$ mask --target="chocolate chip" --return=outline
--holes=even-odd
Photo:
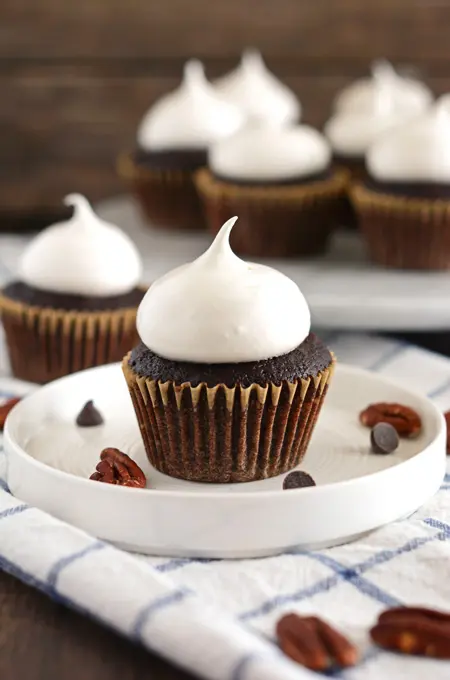
[[[396,450],[399,444],[399,436],[395,428],[391,424],[382,422],[375,425],[371,431],[370,439],[372,452],[379,454],[389,454]]]
[[[92,427],[100,425],[104,423],[104,420],[101,414],[95,406],[93,400],[88,400],[81,410],[76,419],[76,424],[81,427]]]
[[[308,474],[302,471],[294,470],[285,477],[283,481],[283,489],[286,490],[300,488],[304,487],[315,486],[316,484],[312,477]]]

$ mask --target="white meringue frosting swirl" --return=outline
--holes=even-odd
[[[371,111],[374,106],[374,99],[376,99],[379,83],[383,82],[391,86],[393,93],[393,104],[396,111],[414,115],[426,110],[433,100],[433,96],[429,88],[421,81],[398,74],[390,63],[384,59],[374,61],[371,67],[371,77],[358,79],[343,89],[336,97],[333,103],[334,111]]]
[[[383,181],[425,182],[450,183],[450,93],[438,99],[434,106],[420,116],[392,132],[384,135],[373,144],[367,154],[366,163],[369,174],[375,179]]]
[[[25,249],[19,267],[19,279],[34,288],[57,293],[101,297],[120,295],[129,292],[139,284],[142,272],[141,258],[136,247],[128,236],[116,226],[101,219],[94,213],[87,199],[78,194],[71,194],[65,198],[64,203],[74,207],[74,213],[71,219],[50,226],[37,235]]]
[[[351,157],[362,157],[374,140],[387,131],[394,128],[417,114],[405,111],[398,108],[395,101],[395,84],[392,78],[374,76],[370,102],[371,107],[339,108],[325,125],[324,132],[336,154]]]
[[[305,299],[296,284],[284,275],[269,267],[243,261],[233,253],[229,244],[230,231],[238,218],[234,217],[226,222],[207,251],[196,260],[175,269],[156,281],[148,290],[138,309],[137,329],[143,343],[156,354],[171,360],[204,363],[235,363],[262,360],[288,353],[302,343],[310,332],[310,313]]]
[[[241,62],[237,68],[214,82],[215,89],[225,100],[239,107],[249,120],[263,120],[282,125],[297,122],[301,115],[301,105],[296,95],[267,69],[261,55],[257,50],[247,49],[242,56]]]
[[[162,97],[145,115],[138,128],[137,139],[139,145],[143,150],[186,149],[200,149],[207,148],[211,142],[233,133],[243,124],[244,118],[239,109],[223,100],[206,79],[202,63],[197,60],[190,60],[185,65],[182,83],[176,90]]]
[[[331,149],[325,137],[314,128],[304,125],[288,127],[280,127],[260,122],[256,124],[247,126],[234,135],[211,146],[208,156],[208,164],[212,172],[220,177],[246,181],[282,181],[306,177],[327,170],[331,160]]]

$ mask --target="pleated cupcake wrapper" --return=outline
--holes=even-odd
[[[344,171],[335,172],[329,179],[295,185],[243,186],[218,180],[206,169],[200,169],[195,176],[195,181],[203,203],[210,231],[215,234],[230,216],[239,215],[239,221],[231,234],[231,244],[236,251],[249,256],[292,256],[316,254],[323,251],[331,231],[337,225],[345,196],[348,174]]]
[[[306,451],[334,369],[334,358],[329,367],[316,376],[293,383],[284,382],[280,385],[270,384],[264,387],[256,384],[246,387],[239,385],[230,388],[223,384],[209,388],[204,382],[195,387],[189,383],[178,385],[171,381],[163,382],[139,376],[129,365],[130,354],[123,360],[123,370],[133,403],[148,459],[155,468],[164,474],[192,481],[217,483],[246,482],[268,478],[291,470],[300,463]]]
[[[408,269],[450,269],[450,201],[446,200],[395,196],[372,191],[361,183],[354,186],[351,192],[352,200],[358,215],[360,229],[366,240],[370,257],[374,262],[388,267]]]
[[[118,173],[125,181],[137,199],[145,215],[154,227],[199,230],[205,227],[203,211],[199,197],[195,186],[192,172],[173,169],[162,169],[150,168],[135,162],[131,154],[122,154],[119,158],[117,164]]]
[[[136,319],[137,308],[129,308],[97,312],[68,311],[32,306],[12,300],[0,294],[0,314],[4,328],[13,374],[17,377],[31,382],[44,383],[76,371],[121,360],[126,351],[137,342]]]

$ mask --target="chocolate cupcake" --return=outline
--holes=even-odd
[[[325,126],[324,132],[333,150],[333,160],[336,167],[345,168],[349,173],[348,196],[342,223],[355,229],[356,221],[349,194],[353,183],[365,178],[366,173],[365,162],[365,155],[370,145],[383,134],[416,116],[429,105],[431,95],[426,87],[420,83],[399,77],[387,62],[376,62],[372,68],[372,78],[359,80],[344,90],[337,98],[335,104],[335,111]]]
[[[137,308],[146,291],[139,287],[142,267],[139,255],[133,243],[119,228],[100,219],[95,215],[86,199],[79,195],[70,195],[64,201],[75,208],[71,220],[50,226],[33,239],[23,254],[17,279],[0,291],[0,313],[4,328],[13,374],[19,378],[38,383],[43,383],[82,369],[120,360],[126,350],[137,337],[135,320]]]
[[[370,145],[385,132],[417,116],[429,107],[432,97],[427,87],[418,81],[400,77],[388,62],[380,61],[372,65],[372,79],[361,79],[346,88],[336,97],[333,114],[325,126],[324,132],[332,147],[334,162],[338,165],[347,168],[351,173],[352,178],[357,180],[365,177],[365,155]]]
[[[332,170],[330,165],[331,153],[328,143],[319,132],[308,126],[281,127],[259,123],[245,128],[232,137],[212,145],[208,157],[209,168],[200,170],[196,176],[196,183],[204,203],[210,231],[216,235],[229,213],[240,213],[239,227],[232,235],[232,246],[237,252],[253,257],[289,257],[315,255],[324,251],[330,234],[338,220],[346,185],[346,172]]]
[[[270,267],[244,262],[234,255],[229,245],[229,233],[237,217],[225,224],[208,250],[194,262],[175,269],[153,284],[138,309],[138,330],[142,342],[124,358],[123,369],[136,413],[148,458],[153,466],[165,474],[192,481],[224,483],[260,480],[286,472],[299,464],[305,453],[325,396],[334,366],[333,356],[322,342],[310,332],[310,316],[306,301],[294,282]]]
[[[442,270],[450,268],[450,95],[445,95],[430,109],[418,118],[378,139],[369,149],[366,159],[368,179],[354,187],[352,194],[353,203],[358,214],[361,231],[366,240],[370,257],[376,263],[393,268]]]
[[[285,125],[297,123],[301,116],[301,105],[296,95],[267,69],[260,53],[253,49],[248,49],[243,52],[241,62],[236,69],[213,82],[216,92],[225,100],[240,109],[248,121],[264,121],[277,125]]]
[[[193,172],[206,164],[208,146],[213,142],[235,132],[243,123],[243,117],[239,110],[221,99],[205,78],[202,63],[192,59],[185,65],[183,81],[177,89],[156,102],[143,118],[137,133],[137,149],[120,157],[118,165],[119,172],[129,185],[141,206],[144,214],[153,227],[183,229],[202,229],[204,221],[200,203],[193,180]]]

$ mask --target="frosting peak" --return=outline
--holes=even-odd
[[[224,101],[206,79],[202,63],[197,60],[189,60],[184,67],[182,84],[172,92],[159,99],[144,117],[138,129],[138,143],[141,148],[147,150],[178,149],[206,149],[211,142],[235,132],[243,123],[243,115],[236,107]]]
[[[301,105],[294,93],[271,73],[267,68],[260,52],[254,49],[248,49],[243,52],[240,64],[236,69],[215,81],[215,88],[222,98],[232,104],[238,106],[250,121],[263,120],[282,125],[298,121],[301,114]]]
[[[245,262],[234,254],[229,243],[229,235],[238,217],[233,217],[224,224],[210,247],[195,261],[177,268],[156,281],[147,292],[138,310],[137,321],[138,332],[144,344],[155,353],[172,360],[205,363],[236,363],[263,360],[290,352],[305,340],[310,330],[310,313],[305,299],[296,284],[286,276],[267,266]]]
[[[450,95],[448,94],[438,99],[434,106],[418,117],[397,129],[393,133],[389,132],[373,143],[368,152],[366,162],[369,174],[376,179],[381,181],[420,182],[435,182],[450,183]]]
[[[92,207],[86,197],[77,193],[73,193],[64,197],[63,201],[65,205],[73,207],[74,209],[73,219],[76,219],[81,224],[86,225],[99,219],[92,210]]]
[[[70,220],[51,225],[34,238],[25,250],[20,263],[19,274],[20,280],[35,288],[65,294],[105,297],[119,295],[130,291],[139,284],[142,268],[139,253],[130,238],[116,226],[100,219],[93,211],[87,199],[79,194],[70,194],[63,200],[66,204],[74,207],[74,214]]]
[[[183,81],[181,85],[182,88],[187,88],[204,87],[206,83],[207,83],[203,64],[197,59],[191,59],[184,64],[183,71]]]

